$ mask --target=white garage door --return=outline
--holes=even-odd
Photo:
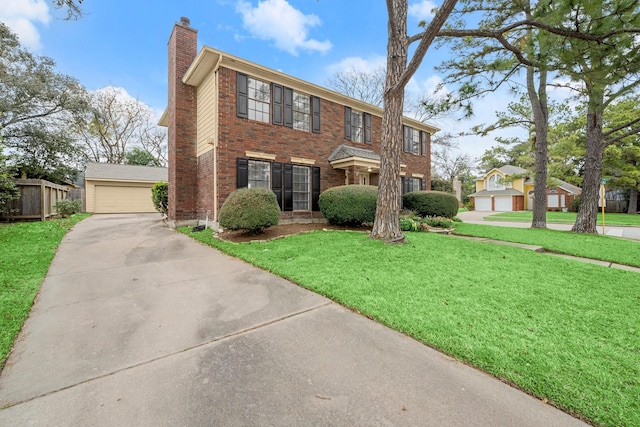
[[[489,197],[475,197],[475,210],[478,211],[491,211],[491,198]]]
[[[151,197],[151,187],[120,186],[95,186],[95,213],[135,213],[156,212]]]
[[[512,211],[512,197],[510,196],[504,196],[502,197],[495,197],[495,203],[494,201],[495,211],[504,211],[508,212]]]

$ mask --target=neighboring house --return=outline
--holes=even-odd
[[[510,165],[506,165],[499,168],[494,168],[476,180],[476,192],[470,195],[476,211],[520,211],[533,209],[534,180],[529,177],[526,169]],[[560,180],[554,179],[559,185],[547,187],[547,210],[560,210],[570,208],[574,197],[582,193],[580,188]]]
[[[206,217],[215,222],[220,208],[231,192],[241,187],[262,187],[271,189],[276,195],[284,219],[321,218],[317,203],[320,192],[332,187],[347,184],[378,185],[382,131],[382,109],[327,89],[206,46],[197,53],[197,31],[190,27],[187,17],[174,26],[169,42],[169,96],[167,109],[159,123],[169,128],[169,219],[172,225],[187,224]],[[404,143],[401,155],[402,192],[430,188],[430,154],[431,136],[438,128],[404,117]]]
[[[168,180],[168,168],[157,167],[100,163],[99,163],[88,163],[85,170],[86,211],[94,213],[138,213],[157,212],[153,206],[151,189],[155,183]]]

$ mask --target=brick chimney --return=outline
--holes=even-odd
[[[182,78],[197,55],[197,30],[190,27],[190,19],[181,16],[180,22],[175,24],[168,45],[169,62],[168,73],[168,180],[168,219],[173,226],[190,223],[197,219],[197,169],[196,146],[196,98],[197,94],[196,88],[183,84]]]

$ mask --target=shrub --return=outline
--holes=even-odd
[[[280,216],[280,209],[275,194],[270,190],[262,188],[243,188],[232,192],[221,207],[219,217],[219,222],[221,227],[231,230],[245,230],[251,234],[257,234],[269,227],[278,224]]]
[[[82,200],[74,200],[66,199],[56,202],[56,206],[58,214],[64,218],[66,218],[80,211],[82,207]]]
[[[365,223],[372,223],[375,217],[377,194],[378,190],[376,186],[354,185],[347,185],[328,189],[321,194],[318,202],[320,210],[329,223],[334,225],[353,226],[359,226]]]
[[[576,196],[575,196],[571,203],[571,211],[574,212],[578,212],[580,204],[581,197],[582,196],[578,195]]]
[[[454,227],[455,221],[455,217],[454,219],[445,217],[435,216],[428,216],[420,221],[420,224],[425,224],[431,227],[436,227],[449,229]]]
[[[419,222],[414,219],[410,217],[401,217],[399,221],[401,231],[409,232],[418,231],[419,229]]]
[[[454,195],[442,192],[434,191],[417,191],[403,194],[404,207],[414,212],[418,215],[423,217],[430,216],[441,216],[449,218],[453,218],[457,214],[459,205],[457,199]]]
[[[152,190],[152,199],[155,209],[159,212],[164,216],[167,216],[168,212],[168,182],[158,182],[153,185]]]

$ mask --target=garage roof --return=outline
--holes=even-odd
[[[138,181],[160,182],[168,180],[168,169],[163,167],[142,166],[134,165],[111,164],[107,163],[92,163],[87,163],[85,174],[85,179],[102,179],[115,180]]]

